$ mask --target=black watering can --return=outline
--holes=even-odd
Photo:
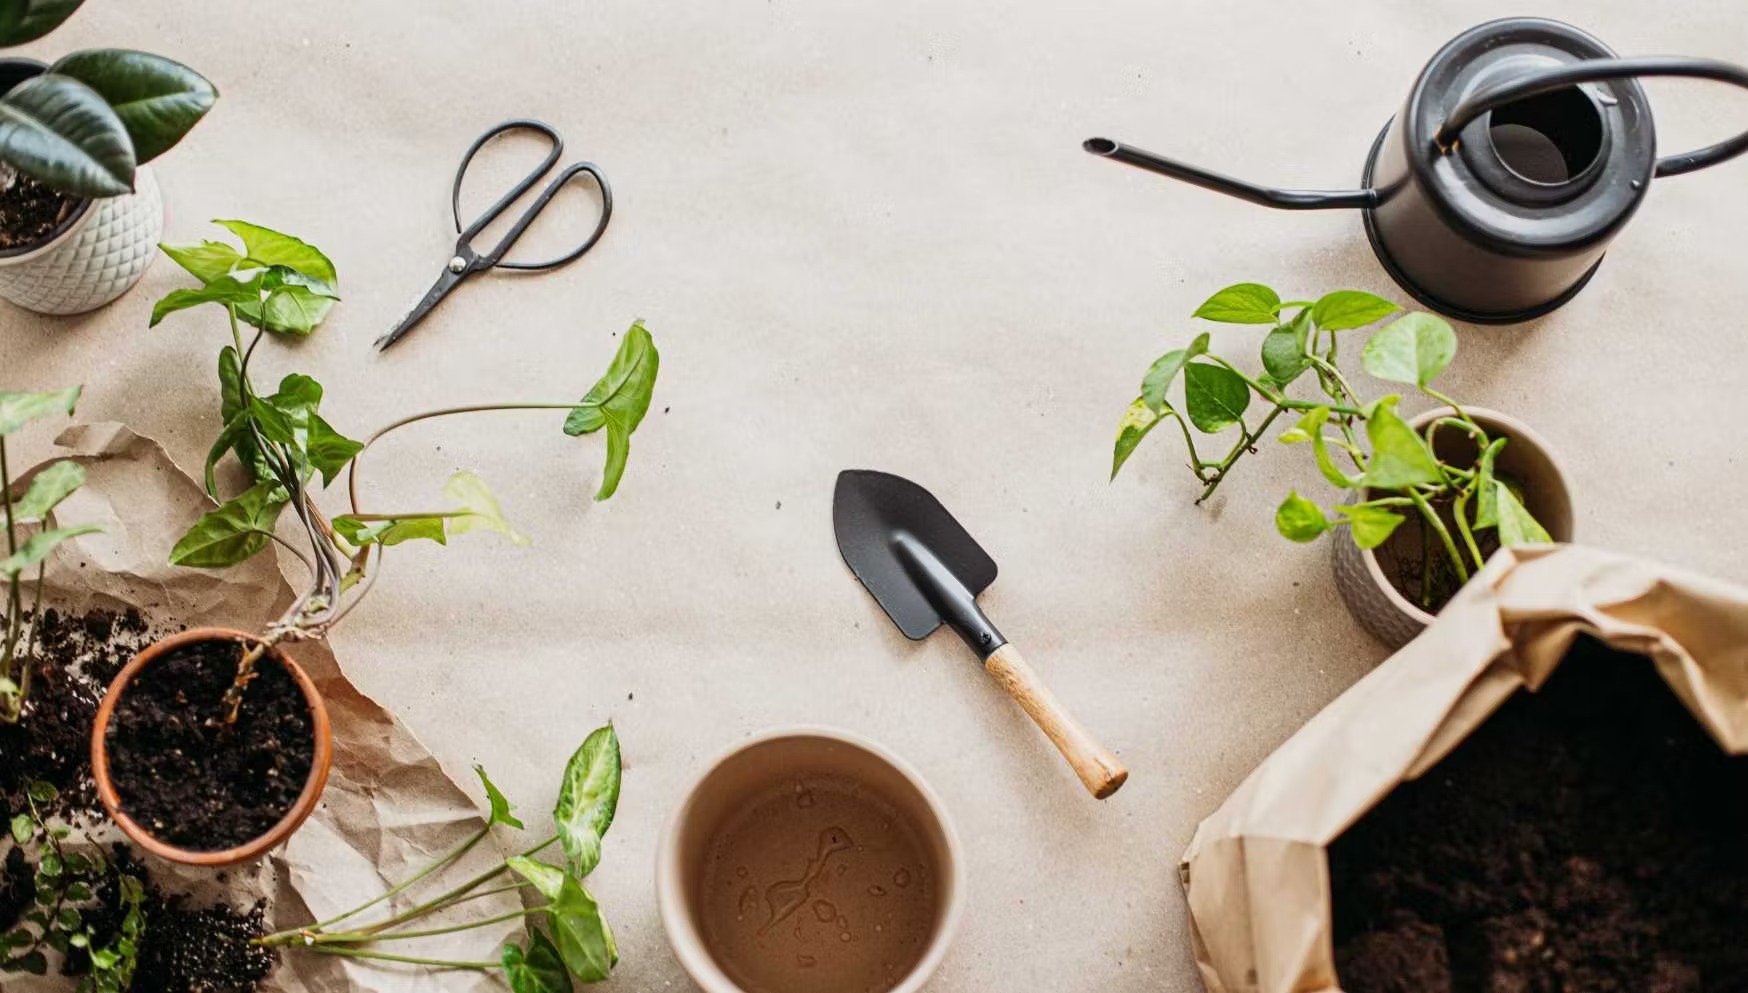
[[[1361,209],[1373,252],[1397,282],[1424,305],[1465,321],[1508,324],[1546,314],[1574,296],[1594,274],[1609,243],[1639,206],[1653,177],[1674,176],[1713,165],[1748,151],[1748,132],[1691,153],[1656,158],[1652,115],[1637,76],[1680,76],[1717,80],[1748,88],[1748,69],[1718,61],[1680,57],[1620,58],[1588,33],[1545,19],[1515,18],[1484,23],[1455,38],[1436,54],[1416,81],[1403,106],[1373,144],[1362,175],[1363,189],[1325,192],[1261,187],[1103,138],[1085,141],[1086,151],[1266,206],[1287,209]]]

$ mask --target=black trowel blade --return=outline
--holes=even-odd
[[[833,502],[833,521],[839,550],[848,566],[904,634],[911,639],[923,639],[943,623],[943,617],[899,557],[896,541],[905,534],[928,549],[973,598],[997,578],[996,563],[929,491],[901,477],[871,470],[845,470],[838,475]]]

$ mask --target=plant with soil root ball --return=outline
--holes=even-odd
[[[59,225],[77,199],[117,196],[133,191],[136,169],[175,146],[211,108],[219,95],[211,83],[191,68],[161,56],[124,49],[91,49],[72,52],[0,95],[0,216],[5,222],[0,246],[30,244]],[[52,32],[81,6],[83,0],[14,0],[0,4],[0,48],[25,44]],[[42,189],[59,195],[41,196]]]
[[[359,442],[338,432],[318,413],[324,390],[316,380],[296,373],[282,378],[275,392],[265,393],[253,384],[252,359],[264,333],[307,335],[321,322],[338,297],[336,268],[322,252],[300,239],[242,221],[219,221],[243,241],[240,249],[221,242],[163,246],[164,252],[203,283],[200,287],[173,291],[153,307],[153,326],[172,312],[212,302],[225,309],[232,338],[218,358],[223,429],[207,455],[205,481],[208,494],[218,499],[214,467],[229,453],[243,466],[252,485],[204,515],[171,551],[173,564],[211,568],[233,566],[279,540],[308,567],[312,581],[287,611],[243,657],[227,701],[232,721],[256,663],[275,642],[321,637],[352,610],[374,581],[384,548],[416,539],[446,544],[450,537],[473,531],[497,532],[520,544],[528,540],[511,528],[483,480],[466,470],[454,474],[442,490],[452,503],[449,509],[367,513],[358,503],[358,458],[375,443],[397,429],[428,419],[492,411],[563,410],[565,433],[573,436],[606,430],[607,458],[596,500],[612,497],[626,468],[631,436],[649,408],[659,364],[658,350],[641,322],[632,324],[603,378],[579,401],[489,403],[445,408],[403,417]],[[318,475],[324,487],[347,473],[351,512],[328,520],[317,506],[310,491]],[[308,554],[278,537],[275,524],[289,507],[308,543]],[[244,324],[256,329],[245,343]]]
[[[456,970],[502,970],[514,993],[564,993],[572,989],[572,978],[588,984],[606,979],[619,958],[613,934],[599,906],[583,884],[602,858],[602,840],[613,820],[621,785],[620,749],[616,733],[610,725],[593,731],[567,762],[553,814],[555,832],[545,840],[405,910],[367,923],[357,923],[359,916],[454,865],[500,825],[519,830],[525,827],[482,767],[475,766],[491,806],[488,823],[427,866],[370,901],[321,922],[272,934],[257,943],[292,950]],[[442,960],[380,949],[382,944],[442,935],[545,915],[546,931],[530,925],[526,945],[505,945],[497,962]],[[532,890],[540,902],[523,910],[463,923],[422,927],[417,924],[472,900],[499,893]],[[541,861],[534,857],[556,843],[565,855],[561,865]]]
[[[1283,302],[1271,287],[1245,282],[1225,288],[1206,301],[1193,316],[1224,324],[1271,326],[1261,344],[1261,374],[1252,375],[1210,349],[1210,332],[1154,361],[1119,425],[1112,463],[1113,480],[1143,438],[1162,422],[1175,421],[1187,446],[1190,468],[1203,486],[1197,504],[1211,497],[1242,456],[1257,452],[1256,444],[1283,413],[1297,414],[1296,422],[1279,436],[1282,443],[1308,446],[1323,479],[1340,490],[1365,490],[1365,499],[1326,509],[1291,490],[1274,515],[1277,530],[1290,540],[1307,543],[1344,524],[1360,549],[1378,548],[1407,520],[1417,520],[1424,538],[1419,580],[1421,603],[1429,608],[1451,594],[1485,563],[1484,544],[1507,546],[1552,540],[1526,508],[1519,483],[1494,469],[1508,438],[1492,436],[1456,402],[1431,385],[1456,354],[1456,335],[1448,323],[1428,313],[1400,313],[1397,304],[1362,291],[1336,290],[1317,299]],[[1408,385],[1451,410],[1418,432],[1396,412],[1401,395],[1362,399],[1338,366],[1342,335],[1395,316],[1371,334],[1361,349],[1361,365],[1372,377]],[[1456,465],[1436,455],[1438,432],[1456,432],[1471,440],[1476,458]],[[1197,451],[1195,433],[1215,435],[1236,426],[1239,436],[1219,458],[1205,458]],[[1302,379],[1315,382],[1323,397],[1296,400],[1290,389]],[[1253,396],[1265,406],[1255,428],[1247,419]],[[1182,376],[1182,400],[1170,399],[1169,389]]]
[[[54,462],[37,473],[24,493],[15,498],[5,439],[32,421],[49,415],[72,413],[82,390],[80,386],[44,392],[0,392],[0,504],[4,505],[6,532],[6,557],[0,560],[0,576],[6,583],[4,613],[4,641],[0,645],[0,722],[16,723],[23,717],[32,681],[29,640],[35,639],[40,621],[42,586],[46,559],[56,546],[72,537],[101,530],[97,525],[50,526],[55,508],[82,485],[86,476],[83,467],[71,461]],[[35,580],[31,587],[29,611],[25,607],[25,587],[34,566]],[[34,526],[34,533],[23,533]]]

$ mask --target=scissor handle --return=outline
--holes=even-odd
[[[466,259],[469,270],[477,270],[494,267],[521,270],[544,270],[558,267],[573,261],[594,246],[604,232],[610,218],[612,205],[610,187],[596,166],[586,162],[574,164],[560,172],[490,251],[482,254],[472,248],[471,242],[485,227],[497,219],[511,204],[529,191],[557,162],[563,151],[563,139],[549,124],[533,119],[515,119],[496,125],[478,137],[465,153],[457,170],[452,188],[452,213],[458,233],[457,256]],[[601,191],[603,201],[600,219],[588,238],[576,249],[562,256],[538,262],[506,262],[503,257],[565,184],[584,172],[592,177]],[[464,228],[461,222],[459,204],[462,183],[473,158],[491,140],[505,133],[519,130],[535,131],[549,139],[551,147],[544,159],[504,195]]]

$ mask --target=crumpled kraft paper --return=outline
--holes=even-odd
[[[325,643],[305,642],[288,648],[321,690],[331,714],[335,757],[323,800],[304,827],[260,865],[234,867],[222,874],[179,867],[146,857],[153,878],[172,892],[187,891],[200,900],[222,899],[242,909],[265,897],[275,930],[333,916],[376,896],[474,832],[483,824],[469,795],[456,785],[408,729],[348,681]],[[267,554],[228,570],[202,570],[171,566],[168,551],[199,515],[212,506],[198,483],[174,463],[159,444],[113,422],[72,427],[55,441],[87,470],[87,483],[56,510],[62,521],[101,524],[106,530],[65,543],[49,561],[44,603],[72,611],[137,607],[155,627],[215,625],[258,631],[285,609],[295,594]],[[340,993],[344,991],[464,991],[502,988],[496,976],[373,964],[306,953],[283,953],[265,988],[276,993]],[[386,951],[443,959],[496,960],[502,943],[520,929],[512,922],[469,932],[379,946]],[[387,905],[400,910],[488,867],[503,855],[490,838],[434,883],[368,912],[359,922],[375,919]],[[515,892],[478,899],[432,925],[497,916],[521,907]],[[67,988],[67,981],[50,976],[20,990]]]
[[[1732,754],[1748,753],[1748,590],[1622,556],[1574,546],[1549,546],[1500,552],[1424,633],[1326,707],[1259,766],[1215,813],[1201,823],[1179,866],[1192,917],[1192,949],[1210,993],[1329,993],[1340,990],[1334,960],[1326,847],[1400,783],[1423,775],[1484,721],[1516,690],[1543,686],[1580,632],[1646,657],[1717,742]]]

